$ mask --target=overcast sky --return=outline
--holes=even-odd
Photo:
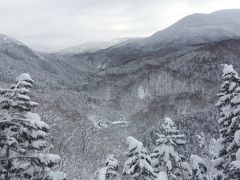
[[[0,32],[13,37],[26,44],[34,49],[39,50],[55,51],[63,48],[80,44],[89,41],[104,41],[122,37],[131,37],[148,36],[170,25],[186,15],[194,13],[209,13],[218,10],[223,9],[240,8],[240,0],[0,0]]]

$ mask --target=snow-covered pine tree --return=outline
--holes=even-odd
[[[174,122],[169,118],[167,117],[164,122],[162,126],[163,128],[163,134],[159,134],[157,133],[158,138],[156,141],[156,147],[151,155],[154,172],[158,174],[164,172],[162,171],[167,172],[168,176],[168,179],[173,180],[185,180],[190,179],[192,173],[190,165],[186,162],[186,158],[182,155],[181,155],[174,149],[181,146],[182,146],[186,144],[185,136],[184,134],[180,134],[176,127]]]
[[[205,149],[206,144],[207,142],[206,137],[202,131],[200,134],[195,134],[195,135],[198,140],[198,144],[201,149]]]
[[[207,163],[200,157],[196,155],[191,155],[190,161],[193,172],[193,174],[194,180],[209,180],[208,170]]]
[[[133,178],[135,180],[153,180],[154,178],[153,167],[152,169],[151,163],[151,159],[149,155],[148,154],[147,150],[143,147],[143,143],[135,139],[134,137],[130,136],[126,138],[128,139],[127,140],[128,147],[129,153],[128,151],[127,158],[129,158],[125,161],[123,169],[123,176],[129,176]]]
[[[15,179],[26,179],[61,180],[65,178],[65,174],[61,172],[55,172],[51,170],[52,167],[60,162],[60,156],[53,154],[48,154],[43,151],[46,145],[44,138],[48,135],[49,127],[45,122],[41,121],[40,116],[36,113],[31,112],[32,108],[36,107],[38,103],[31,101],[30,97],[28,96],[29,92],[28,88],[32,88],[33,80],[29,74],[25,73],[16,78],[16,83],[9,89],[0,90],[0,105],[1,109],[0,130],[0,144],[2,157],[1,158],[0,163],[2,167],[1,172],[1,177],[6,180]]]
[[[98,176],[98,180],[119,180],[118,167],[119,169],[118,164],[118,162],[116,158],[115,159],[114,155],[109,155],[106,160],[105,167],[101,168],[99,171]]]
[[[218,107],[220,114],[220,118],[218,121],[220,128],[219,132],[221,137],[217,140],[218,144],[218,149],[219,151],[217,156],[214,161],[214,166],[217,168],[218,172],[215,178],[216,179],[231,180],[240,179],[240,164],[236,160],[236,153],[240,145],[237,144],[234,139],[235,134],[240,128],[240,79],[237,73],[231,65],[224,64],[223,67],[223,71],[222,78],[223,82],[220,89],[220,93],[218,95],[219,99],[216,105]]]

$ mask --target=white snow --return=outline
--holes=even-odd
[[[108,164],[108,166],[117,167],[118,166],[118,162],[114,155],[109,155],[106,160],[106,164]]]
[[[153,175],[153,169],[150,163],[148,162],[151,162],[151,158],[148,154],[146,149],[143,147],[143,143],[135,139],[134,137],[130,136],[128,137],[127,138],[127,143],[129,147],[128,148],[129,150],[128,159],[125,161],[123,169],[123,174],[130,175],[135,179],[136,179],[143,175],[144,177],[144,172],[147,171],[151,174],[148,175],[151,176]]]
[[[164,123],[165,124],[166,124],[168,128],[169,128],[174,125],[174,123],[171,118],[167,117],[166,116]]]
[[[22,74],[17,77],[16,76],[16,81],[28,81],[33,82],[33,80],[30,75],[31,74],[25,73]]]
[[[156,152],[162,156],[163,161],[167,163],[167,162],[171,160],[171,157],[174,158],[174,159],[177,163],[180,159],[179,154],[175,151],[173,146],[170,146],[163,144],[162,145],[158,147],[153,151]]]
[[[114,155],[109,155],[106,160],[105,165],[105,167],[101,168],[98,172],[98,180],[104,180],[108,179],[107,176],[112,176],[112,177],[114,176],[116,180],[119,178],[117,178],[118,176],[118,162],[116,158],[115,159]]]
[[[237,72],[234,70],[232,65],[225,64],[221,65],[223,66],[223,76],[227,76],[226,75],[234,72],[235,73]]]
[[[196,134],[194,135],[198,138],[199,142],[198,140],[199,143],[199,146],[202,148],[204,148],[206,141],[206,137],[202,131],[200,134]]]
[[[196,155],[191,155],[190,161],[192,168],[196,170],[199,169],[199,165],[201,164],[207,167],[207,165],[205,161],[203,159]]]
[[[20,99],[22,99],[26,101],[30,101],[30,97],[26,95],[22,94],[17,94],[17,98]]]
[[[52,180],[62,180],[66,178],[66,174],[62,172],[58,171],[50,171],[48,175],[48,177]]]
[[[239,147],[240,145],[240,130],[239,130],[235,132],[234,136],[234,140]]]
[[[168,180],[167,172],[165,171],[160,171],[157,175],[157,176],[156,180]]]
[[[87,116],[88,120],[90,120],[96,128],[100,128],[99,123],[98,125],[99,119],[97,116],[98,115],[90,114],[88,115]]]
[[[46,143],[46,141],[38,140],[34,141],[32,141],[31,144],[31,146],[37,149],[41,147],[44,147]]]
[[[240,163],[240,148],[239,148],[236,154],[236,158],[239,163]]]
[[[135,137],[130,136],[126,138],[127,144],[129,145],[128,149],[130,150],[134,148],[134,147],[138,147],[136,149],[136,151],[140,152],[142,150],[143,146],[142,142],[139,141],[134,138]]]
[[[25,117],[25,121],[28,121],[31,126],[37,129],[38,128],[42,129],[43,128],[49,129],[49,127],[45,122],[41,121],[41,117],[36,113],[28,112],[24,115]]]
[[[233,171],[239,172],[240,170],[240,165],[239,161],[232,161],[229,166],[229,168],[232,172]],[[235,180],[235,179],[234,178],[234,180]]]
[[[125,121],[124,121],[115,121],[110,123],[113,125],[125,125],[129,123]]]
[[[170,160],[168,160],[166,164],[166,165],[168,169],[168,170],[172,170],[172,164]]]
[[[97,67],[98,69],[102,69],[106,68],[107,64],[105,63],[100,63],[102,64],[98,64]]]
[[[107,168],[105,167],[104,167],[100,169],[98,173],[98,180],[106,180],[106,172]]]
[[[34,138],[34,139],[47,137],[47,133],[43,132],[45,131],[39,130],[33,130],[29,131],[28,129],[24,128],[20,129],[21,132],[25,132],[26,133],[33,138]]]
[[[95,123],[98,128],[108,128],[109,126],[109,122],[108,122],[104,120],[100,120]]]
[[[218,153],[224,149],[224,142],[223,144],[224,139],[222,138],[217,139],[214,143],[215,145],[215,153],[218,154],[220,154]]]
[[[140,85],[137,91],[138,96],[140,99],[144,99],[144,98],[146,95],[146,93],[143,87],[141,86]]]
[[[166,117],[162,126],[165,131],[168,132],[173,132],[177,131],[176,128],[175,124],[172,120],[171,118],[167,117]]]
[[[221,157],[221,158],[214,159],[212,162],[213,162],[213,166],[216,167],[223,163],[224,162],[224,158]]]
[[[232,83],[229,88],[229,91],[233,91],[234,89],[237,85],[236,83],[232,82]]]
[[[115,121],[111,122],[106,119],[103,118],[105,117],[98,117],[97,115],[91,114],[92,115],[88,115],[87,117],[93,124],[96,128],[108,128],[115,125],[127,125],[128,123],[129,122],[122,120],[124,121],[118,120],[120,121]]]
[[[38,153],[38,158],[39,158],[41,162],[47,165],[51,163],[56,163],[56,164],[60,162],[61,160],[61,159],[58,155],[54,154],[44,154],[40,153],[39,155]]]
[[[233,97],[233,100],[232,98],[231,103],[235,104],[239,104],[240,102],[240,93],[238,91],[239,94]],[[237,90],[236,89],[236,91],[237,91]],[[239,110],[239,109],[238,108],[238,110]]]

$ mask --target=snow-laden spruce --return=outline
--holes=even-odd
[[[154,178],[153,167],[152,169],[151,163],[151,159],[146,149],[144,148],[143,143],[137,140],[133,137],[129,136],[127,139],[128,149],[129,151],[127,155],[127,159],[124,164],[123,171],[123,176],[131,177],[135,180],[153,180]]]
[[[190,161],[193,172],[193,174],[194,180],[210,180],[210,178],[208,174],[208,168],[207,164],[204,159],[196,155],[191,155]]]
[[[158,174],[163,172],[161,171],[163,171],[167,173],[168,177],[169,180],[185,180],[190,179],[191,175],[192,174],[190,165],[186,162],[186,158],[178,153],[175,148],[182,146],[186,144],[185,136],[184,134],[180,134],[176,127],[174,122],[169,118],[165,118],[165,120],[162,126],[164,131],[163,134],[161,134],[157,133],[156,147],[151,155],[152,160],[152,164],[154,168],[154,172]]]
[[[48,136],[49,126],[41,120],[40,116],[36,113],[31,112],[32,108],[36,107],[39,104],[30,100],[28,88],[31,88],[33,84],[33,79],[29,74],[25,73],[16,78],[16,83],[12,85],[10,89],[1,89],[0,94],[1,119],[0,120],[0,147],[1,159],[0,163],[1,171],[0,179],[10,180],[11,179],[32,179],[55,180],[61,180],[65,179],[65,174],[61,172],[55,172],[51,170],[52,167],[59,163],[61,159],[58,155],[44,153],[46,143],[44,139]]]
[[[240,120],[240,78],[235,70],[234,70],[232,65],[225,64],[223,67],[223,71],[222,78],[223,82],[220,89],[220,93],[218,95],[219,99],[216,105],[218,107],[220,114],[220,118],[218,121],[220,128],[219,132],[221,137],[217,140],[218,142],[218,149],[219,151],[217,156],[214,161],[214,165],[218,171],[215,178],[227,180],[232,180],[239,179],[240,175],[240,164],[236,158],[236,154],[239,148],[239,134],[240,126],[239,128]]]
[[[107,158],[105,163],[105,167],[101,168],[98,173],[98,180],[120,180],[120,178],[118,172],[119,167],[117,159],[113,156],[115,155],[109,155]]]

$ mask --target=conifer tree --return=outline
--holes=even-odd
[[[151,159],[147,152],[147,150],[143,147],[143,143],[130,136],[131,137],[127,137],[127,143],[129,147],[128,146],[129,153],[128,151],[127,158],[129,158],[125,161],[123,169],[123,176],[129,176],[133,178],[135,180],[153,180],[154,178],[153,167],[152,169],[151,163]]]
[[[98,180],[119,180],[119,176],[118,171],[119,167],[118,166],[118,162],[116,158],[115,159],[114,155],[109,155],[106,160],[105,168],[104,166],[103,168],[99,170]]]
[[[45,122],[41,121],[40,116],[36,113],[30,111],[39,104],[30,100],[28,88],[31,88],[33,84],[33,79],[29,74],[25,73],[16,78],[16,83],[12,85],[10,89],[1,89],[0,94],[1,94],[0,101],[1,113],[2,115],[0,121],[0,144],[2,157],[0,163],[2,167],[0,174],[5,180],[16,179],[42,179],[47,180],[56,179],[61,180],[65,178],[65,174],[61,172],[55,172],[51,170],[52,167],[60,162],[60,156],[53,154],[48,154],[43,151],[46,146],[44,139],[48,135],[49,127]]]
[[[156,147],[151,155],[154,171],[154,172],[158,174],[163,172],[161,171],[166,171],[168,175],[168,179],[173,180],[185,180],[190,178],[191,174],[192,174],[190,165],[186,162],[186,158],[182,155],[181,155],[174,149],[181,146],[182,146],[186,144],[185,135],[179,133],[179,132],[176,127],[174,122],[169,118],[165,118],[165,120],[162,126],[163,128],[163,134],[159,134],[157,133],[158,138],[156,141]]]
[[[191,155],[190,161],[191,163],[191,168],[192,166],[194,180],[209,180],[208,170],[207,163],[200,157],[196,155]]]
[[[234,139],[235,134],[240,128],[239,123],[240,125],[240,79],[237,73],[233,68],[232,65],[228,65],[224,64],[223,67],[223,73],[222,78],[223,82],[220,89],[220,93],[218,95],[219,99],[216,105],[218,107],[220,114],[220,118],[218,121],[220,128],[219,132],[221,137],[217,140],[218,144],[218,149],[219,151],[217,156],[214,161],[214,164],[218,171],[217,175],[216,175],[215,179],[232,180],[238,179],[240,176],[240,164],[236,160],[236,153],[239,148],[239,146]]]

